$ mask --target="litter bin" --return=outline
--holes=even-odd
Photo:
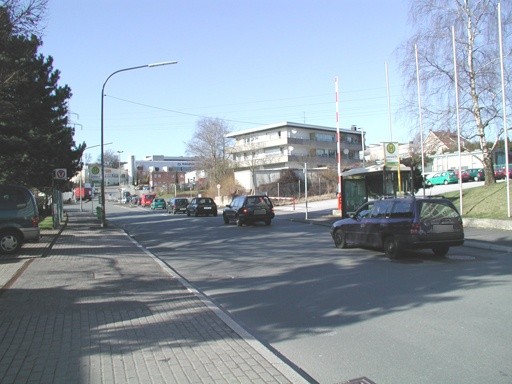
[[[102,206],[97,206],[96,209],[96,215],[99,220],[103,219],[102,218]]]

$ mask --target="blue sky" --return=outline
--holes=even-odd
[[[50,0],[41,53],[54,57],[54,68],[62,72],[60,83],[70,85],[73,95],[69,103],[77,144],[85,141],[89,147],[100,144],[101,88],[108,76],[118,69],[177,59],[178,64],[123,72],[113,76],[106,85],[104,103],[105,143],[114,142],[104,148],[122,152],[121,159],[127,162],[129,154],[141,159],[148,155],[185,156],[185,143],[193,137],[197,121],[204,117],[224,118],[233,131],[285,121],[336,127],[335,76],[339,79],[339,121],[341,129],[355,125],[364,128],[368,144],[390,140],[385,64],[388,63],[393,140],[409,141],[410,129],[401,125],[395,118],[402,89],[394,50],[409,36],[410,27],[407,23],[408,0],[154,0],[147,2],[128,0]],[[86,151],[94,162],[101,151],[96,147]]]

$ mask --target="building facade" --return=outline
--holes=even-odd
[[[150,173],[155,172],[167,172],[171,175],[165,178],[170,182],[172,180],[179,183],[183,182],[184,174],[191,171],[195,168],[195,158],[191,157],[178,157],[158,155],[151,155],[142,160],[136,160],[134,156],[130,156],[130,160],[125,166],[127,171],[129,184],[134,185],[149,184],[151,179],[156,181],[156,178],[152,178]]]
[[[258,184],[257,178],[266,177],[268,183],[268,177],[273,173],[278,177],[278,170],[289,169],[303,169],[306,163],[309,169],[336,169],[338,163],[337,150],[337,128],[288,122],[282,122],[233,132],[226,135],[227,139],[233,140],[233,145],[227,147],[226,152],[235,163],[235,177],[242,186],[250,190],[255,186],[250,184]],[[362,153],[364,146],[362,139],[364,135],[353,125],[350,129],[340,129],[340,138],[341,164],[342,168],[351,168],[362,164]]]

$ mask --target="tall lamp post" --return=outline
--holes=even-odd
[[[125,68],[115,71],[108,76],[103,84],[101,94],[101,195],[100,193],[101,201],[101,226],[106,228],[105,194],[105,182],[104,159],[104,94],[104,90],[107,83],[110,78],[116,74],[122,72],[143,68],[150,68],[160,66],[168,65],[177,63],[177,61],[166,61],[168,62],[163,62],[143,65],[132,67]]]
[[[82,169],[80,173],[79,187],[80,189],[80,197],[82,193],[82,179],[83,163],[82,165]],[[80,198],[80,212],[84,211],[83,210],[83,206],[82,202],[83,200],[84,199]],[[95,146],[90,146],[85,148],[84,151],[89,149],[92,148],[98,147],[101,145],[93,145]],[[107,143],[103,144],[105,145],[109,145],[113,143],[111,142]],[[92,201],[92,197],[94,196],[91,196],[91,203]],[[81,158],[81,164],[82,162],[82,156]],[[84,194],[85,196],[85,191]]]
[[[120,156],[123,151],[117,151],[118,155],[118,185],[120,193],[120,203],[122,199],[121,179],[121,160]]]

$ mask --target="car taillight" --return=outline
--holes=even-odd
[[[410,233],[413,234],[419,234],[420,230],[421,227],[419,223],[413,223],[411,226],[411,228]]]
[[[39,218],[38,216],[34,216],[32,219],[32,226],[34,227],[38,227],[39,225]]]
[[[247,208],[243,208],[242,210],[242,214],[245,215],[246,215],[250,212],[249,211]]]

